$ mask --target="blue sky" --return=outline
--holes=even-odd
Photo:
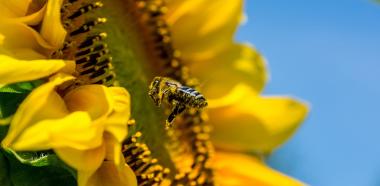
[[[266,88],[265,94],[290,95],[298,97],[309,102],[312,107],[310,116],[295,136],[285,145],[278,150],[268,161],[271,166],[285,173],[312,185],[319,186],[380,186],[380,6],[368,0],[322,0],[316,1],[294,0],[281,1],[267,0],[247,0],[246,7],[248,22],[240,28],[237,37],[238,41],[252,43],[263,53],[268,60],[271,79]]]

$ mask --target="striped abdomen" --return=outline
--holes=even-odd
[[[183,86],[178,88],[175,95],[173,95],[173,98],[178,101],[188,106],[195,108],[202,108],[206,106],[207,106],[207,102],[203,95],[194,89],[189,87]]]

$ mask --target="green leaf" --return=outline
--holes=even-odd
[[[38,152],[25,152],[17,153],[11,150],[2,150],[2,153],[6,158],[8,162],[8,177],[13,184],[17,186],[19,185],[32,186],[51,186],[49,185],[67,186],[76,185],[75,171],[70,168],[61,161],[54,153],[50,151]],[[5,175],[1,173],[0,177]]]
[[[52,151],[34,152],[16,152],[9,149],[6,150],[2,149],[0,159],[1,160],[0,165],[1,170],[0,173],[0,186],[15,185],[35,186],[66,185],[76,185],[76,172],[60,160]],[[10,117],[14,114],[21,103],[32,90],[40,85],[43,81],[34,81],[30,82],[25,82],[8,85],[0,88],[0,118],[2,119]],[[5,136],[9,126],[0,126],[0,139],[2,140]]]
[[[9,178],[9,166],[8,162],[6,158],[3,154],[3,153],[0,152],[0,185],[3,186],[11,186],[12,184],[11,185],[11,180]]]
[[[16,111],[19,105],[33,89],[41,85],[42,81],[40,80],[35,80],[37,81],[25,82],[18,83],[7,85],[5,86],[0,88],[0,118],[6,118],[14,114]]]
[[[24,152],[16,152],[11,149],[5,149],[4,151],[6,152],[7,156],[13,158],[17,159],[20,163],[36,167],[52,166],[61,167],[65,169],[69,172],[70,172],[75,178],[76,174],[75,170],[66,165],[65,163],[60,160],[56,154],[52,151],[36,151],[30,152],[32,151]]]
[[[0,92],[0,118],[5,118],[10,116],[14,114],[16,111],[21,102],[23,101],[28,94],[26,93],[14,93]]]
[[[23,82],[7,85],[3,87],[0,88],[0,92],[7,93],[28,93],[30,92],[35,88],[42,84],[43,81],[41,80],[34,80],[36,81],[27,82]]]
[[[1,126],[0,124],[0,140],[1,142],[6,135],[9,127],[7,126]]]

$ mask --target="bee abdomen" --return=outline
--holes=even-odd
[[[183,86],[178,89],[179,99],[185,104],[192,107],[197,108],[202,108],[206,106],[207,106],[207,102],[204,96],[200,93],[194,89],[189,87]]]

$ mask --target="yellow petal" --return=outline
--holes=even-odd
[[[121,159],[123,159],[123,156],[120,156],[121,148],[121,143],[117,141],[117,140],[113,135],[106,132],[105,134],[104,132],[104,141],[106,148],[106,155],[105,160],[114,162],[116,166],[120,165]]]
[[[22,17],[14,18],[9,20],[12,21],[21,22],[26,24],[29,25],[37,25],[41,22],[46,10],[46,6],[45,6],[38,11],[32,14]]]
[[[210,123],[214,126],[213,139],[217,147],[233,150],[262,152],[266,153],[271,151],[283,143],[295,132],[306,116],[308,111],[307,105],[294,99],[287,97],[265,97],[257,96],[255,92],[246,87],[234,89],[228,97],[230,99],[210,100],[210,107],[209,111]]]
[[[113,102],[112,97],[105,86],[101,85],[85,85],[74,89],[65,95],[64,98],[66,104],[68,108],[71,112],[78,111],[84,111],[88,112],[93,120],[95,120],[103,116],[107,116],[112,110]]]
[[[106,146],[102,145],[98,147],[93,149],[87,150],[79,150],[71,148],[55,148],[54,150],[55,152],[65,163],[79,171],[91,172],[94,173],[101,165],[104,159],[105,155],[105,147]]]
[[[51,81],[47,83],[42,85],[31,92],[21,104],[17,110],[12,121],[7,135],[3,141],[2,144],[3,147],[9,147],[25,129],[32,126],[41,120],[62,118],[68,114],[65,104],[61,98],[55,91],[55,87],[69,80],[70,80],[74,77],[62,74],[58,74],[53,77]]]
[[[182,53],[185,60],[189,61],[197,59],[203,59],[211,57],[215,55],[229,45],[232,44],[233,36],[242,17],[242,0],[220,0],[216,1],[202,0],[172,0],[168,2],[168,11],[166,19],[171,26],[173,38],[174,46],[178,48]]]
[[[234,87],[230,89],[230,91],[222,97],[219,97],[215,99],[214,100],[210,94],[210,99],[208,99],[208,108],[211,109],[216,109],[227,108],[233,106],[240,101],[245,97],[252,96],[257,96],[256,92],[252,90],[249,86],[243,83],[239,83],[234,86]]]
[[[5,126],[10,124],[12,120],[13,116],[13,115],[10,116],[5,118],[1,118],[0,121],[0,126]]]
[[[76,65],[75,61],[65,61],[65,65],[62,69],[61,68],[59,72],[62,73],[69,74],[73,74],[75,71]]]
[[[28,10],[28,8],[32,0],[0,0],[0,7],[1,17],[21,17],[26,15]]]
[[[24,24],[17,22],[11,22],[5,21],[0,24],[0,35],[2,35],[2,40],[0,48],[0,52],[8,51],[7,54],[19,59],[41,59],[39,58],[33,58],[29,56],[24,56],[20,54],[20,51],[30,50],[45,56],[46,59],[50,53],[54,51],[54,48],[48,43],[33,29],[29,27]]]
[[[90,175],[91,177],[87,174],[86,176],[86,173],[78,172],[78,185],[81,186],[137,186],[137,181],[136,176],[132,170],[128,165],[124,164],[122,168],[121,169],[115,166],[115,164],[111,161],[105,161],[101,166],[96,172],[95,174]],[[88,179],[82,179],[86,177],[89,177]]]
[[[87,150],[92,148],[99,147],[102,143],[102,133],[103,131],[101,127],[98,127],[91,122],[91,119],[87,113],[83,112],[75,112],[70,114],[65,117],[57,119],[47,119],[43,120],[24,130],[14,143],[9,147],[15,150],[30,151],[45,150],[59,148],[73,148],[79,150]]]
[[[304,184],[296,180],[282,174],[268,167],[263,163],[253,157],[241,154],[235,153],[229,153],[217,152],[214,158],[213,163],[215,170],[215,180],[218,185],[223,186],[241,186],[245,185],[260,186],[302,186],[306,184]]]
[[[111,114],[107,117],[106,124],[106,131],[110,132],[116,138],[118,142],[122,142],[127,135],[128,130],[127,129],[127,123],[130,117],[130,111],[131,113],[130,106],[131,108],[130,96],[128,92],[128,91],[123,88],[119,87],[110,87],[112,88],[108,88],[108,90],[112,96],[113,102],[114,102],[112,110],[113,110]]]
[[[35,51],[35,50],[28,48],[15,48],[11,51],[3,50],[3,52],[0,52],[1,53],[2,53],[11,57],[15,57],[16,59],[27,60],[35,60],[46,59],[48,58],[44,55]]]
[[[46,15],[45,13],[44,19],[42,24],[41,33],[42,37],[44,38],[56,49],[60,48],[63,44],[66,35],[66,31],[63,27],[62,23],[61,22],[61,14],[60,12],[63,0],[49,0],[47,4]]]
[[[193,74],[201,79],[202,92],[209,98],[217,98],[225,95],[239,83],[244,83],[254,89],[257,93],[261,92],[268,78],[265,60],[254,48],[248,45],[234,44],[227,49],[226,51],[210,60],[200,63],[194,63],[190,66]]]
[[[34,60],[28,61],[24,60],[20,60],[4,55],[0,55],[0,84],[9,84],[18,82],[34,80],[42,78],[50,75],[60,70],[65,66],[65,62],[62,60]]]

